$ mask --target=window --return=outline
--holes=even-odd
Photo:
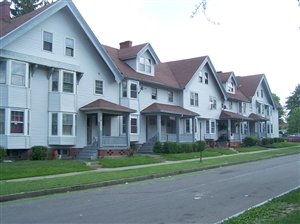
[[[244,102],[242,103],[243,113],[246,113],[246,107],[248,105]]]
[[[11,129],[10,131],[11,133],[22,134],[24,133],[24,112],[22,111],[11,111]]]
[[[60,72],[56,71],[52,74],[52,86],[51,90],[54,92],[58,92],[59,88],[59,73]]]
[[[11,64],[11,84],[14,85],[21,86],[25,86],[25,79],[27,71],[27,64],[22,62],[12,61]]]
[[[73,135],[73,115],[71,114],[63,114],[62,132],[63,135]]]
[[[233,102],[231,101],[229,101],[229,109],[232,110],[233,108]]]
[[[58,135],[58,113],[52,113],[52,117],[50,118],[52,118],[51,123],[51,135]]]
[[[142,57],[140,57],[139,60],[139,71],[149,73],[151,73],[151,59]]]
[[[155,100],[157,99],[157,88],[152,88],[152,91],[151,98]]]
[[[126,120],[126,116],[122,116],[122,134],[128,133],[127,132]]]
[[[95,94],[103,94],[103,81],[101,80],[95,80]]]
[[[199,105],[198,94],[199,93],[191,92],[190,97],[190,105],[194,106],[198,106]]]
[[[127,97],[127,81],[123,81],[122,84],[122,97]]]
[[[210,127],[209,122],[210,124],[209,120],[206,120],[206,133],[209,134],[210,132],[210,128],[209,125]]]
[[[5,84],[6,82],[6,73],[7,69],[6,66],[7,62],[2,60],[0,60],[0,84]]]
[[[174,98],[173,100],[173,93],[174,92],[170,91],[168,93],[168,100],[169,102],[173,102]]]
[[[209,73],[205,72],[205,81],[204,79],[205,84],[208,84],[208,74]]]
[[[211,133],[215,133],[215,122],[213,121],[211,121]]]
[[[53,48],[53,34],[49,32],[45,31],[43,33],[43,50],[52,52]]]
[[[5,134],[5,109],[0,109],[0,134]]]
[[[210,97],[209,102],[210,100],[210,108],[211,110],[215,109],[216,111],[217,107],[217,102],[215,97]]]
[[[63,72],[63,92],[73,93],[74,91],[74,74],[69,72]]]
[[[201,71],[200,71],[198,75],[198,80],[201,84],[203,81],[203,75]]]
[[[137,98],[137,84],[135,83],[131,83],[130,86],[130,97],[133,98]]]
[[[134,134],[138,133],[137,118],[131,118],[130,125],[131,123],[131,133],[135,133]]]
[[[70,38],[66,38],[66,42],[65,43],[66,46],[65,53],[68,57],[69,56],[73,57],[74,55],[74,40]]]
[[[234,93],[234,86],[232,81],[228,83],[228,92]]]
[[[186,125],[185,126],[186,128],[186,133],[190,133],[191,132],[190,119],[186,119],[186,123],[185,121]]]
[[[242,113],[242,102],[239,102],[239,113]]]
[[[261,98],[265,97],[264,96],[264,92],[262,88],[261,90]]]

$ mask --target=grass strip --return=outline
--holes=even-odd
[[[253,208],[236,217],[231,218],[223,222],[225,224],[247,224],[268,223],[272,224],[293,223],[299,223],[300,217],[300,187],[286,194],[274,199],[267,203],[258,207]]]
[[[88,184],[122,179],[145,176],[189,170],[193,170],[206,167],[215,166],[223,166],[232,163],[236,163],[266,158],[270,158],[274,156],[300,152],[300,146],[298,147],[280,149],[275,151],[265,151],[260,153],[248,154],[238,154],[226,157],[220,157],[204,160],[201,164],[199,161],[176,163],[178,164],[167,164],[169,165],[158,164],[157,166],[127,170],[106,172],[101,172],[97,171],[79,174],[74,176],[59,177],[55,178],[25,181],[19,182],[12,182],[0,181],[0,195],[7,195],[24,192],[28,192],[55,188],[75,186],[84,184]]]

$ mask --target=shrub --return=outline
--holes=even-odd
[[[175,142],[165,142],[163,146],[163,152],[166,153],[178,153],[180,152],[179,147],[179,145]]]
[[[284,138],[273,138],[274,142],[275,143],[284,142],[285,141]]]
[[[201,140],[195,142],[195,151],[199,152],[203,151],[206,147],[206,142],[204,141],[199,141]]]
[[[181,143],[183,144],[179,144],[179,151],[181,152],[188,153],[193,152],[193,144],[191,143]]]
[[[270,138],[263,138],[261,141],[261,145],[262,145],[264,146],[269,145],[274,143],[274,139]]]
[[[255,146],[258,142],[258,139],[255,137],[246,137],[243,141],[243,145],[247,147]]]
[[[5,158],[6,154],[6,149],[4,147],[0,146],[0,161],[1,161]]]
[[[156,141],[153,147],[153,152],[156,153],[162,153],[162,145],[160,141]]]
[[[48,148],[44,146],[34,146],[30,149],[32,150],[31,159],[34,160],[45,160],[47,158],[47,154]]]

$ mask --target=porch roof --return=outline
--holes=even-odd
[[[80,108],[80,110],[85,111],[91,111],[100,110],[116,112],[127,113],[132,113],[136,112],[136,111],[127,107],[107,101],[102,99],[98,99]]]
[[[252,121],[253,119],[233,112],[227,111],[222,110],[222,111],[219,118],[221,120],[225,120],[230,119],[239,120]]]
[[[152,104],[140,112],[143,114],[149,114],[164,113],[169,114],[178,115],[186,117],[193,117],[198,116],[200,115],[192,111],[185,109],[182,107],[173,105],[161,104],[158,103],[154,103]]]
[[[249,116],[249,118],[250,118],[255,121],[267,121],[270,119],[261,116],[257,114],[253,113],[252,112]]]

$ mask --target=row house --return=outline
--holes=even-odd
[[[59,0],[49,5],[12,20],[10,18],[10,3],[6,1],[0,3],[1,16],[0,49],[0,145],[8,150],[10,156],[26,156],[28,149],[36,145],[43,145],[49,147],[53,153],[69,156],[85,157],[89,158],[108,155],[125,155],[130,147],[140,151],[150,151],[155,141],[193,142],[197,140],[216,141],[223,138],[239,144],[245,136],[254,135],[258,137],[278,137],[278,112],[265,76],[261,75],[237,77],[232,73],[217,73],[208,55],[207,56],[168,62],[161,62],[150,44],[132,45],[131,41],[121,42],[119,49],[101,44],[72,2]]]

